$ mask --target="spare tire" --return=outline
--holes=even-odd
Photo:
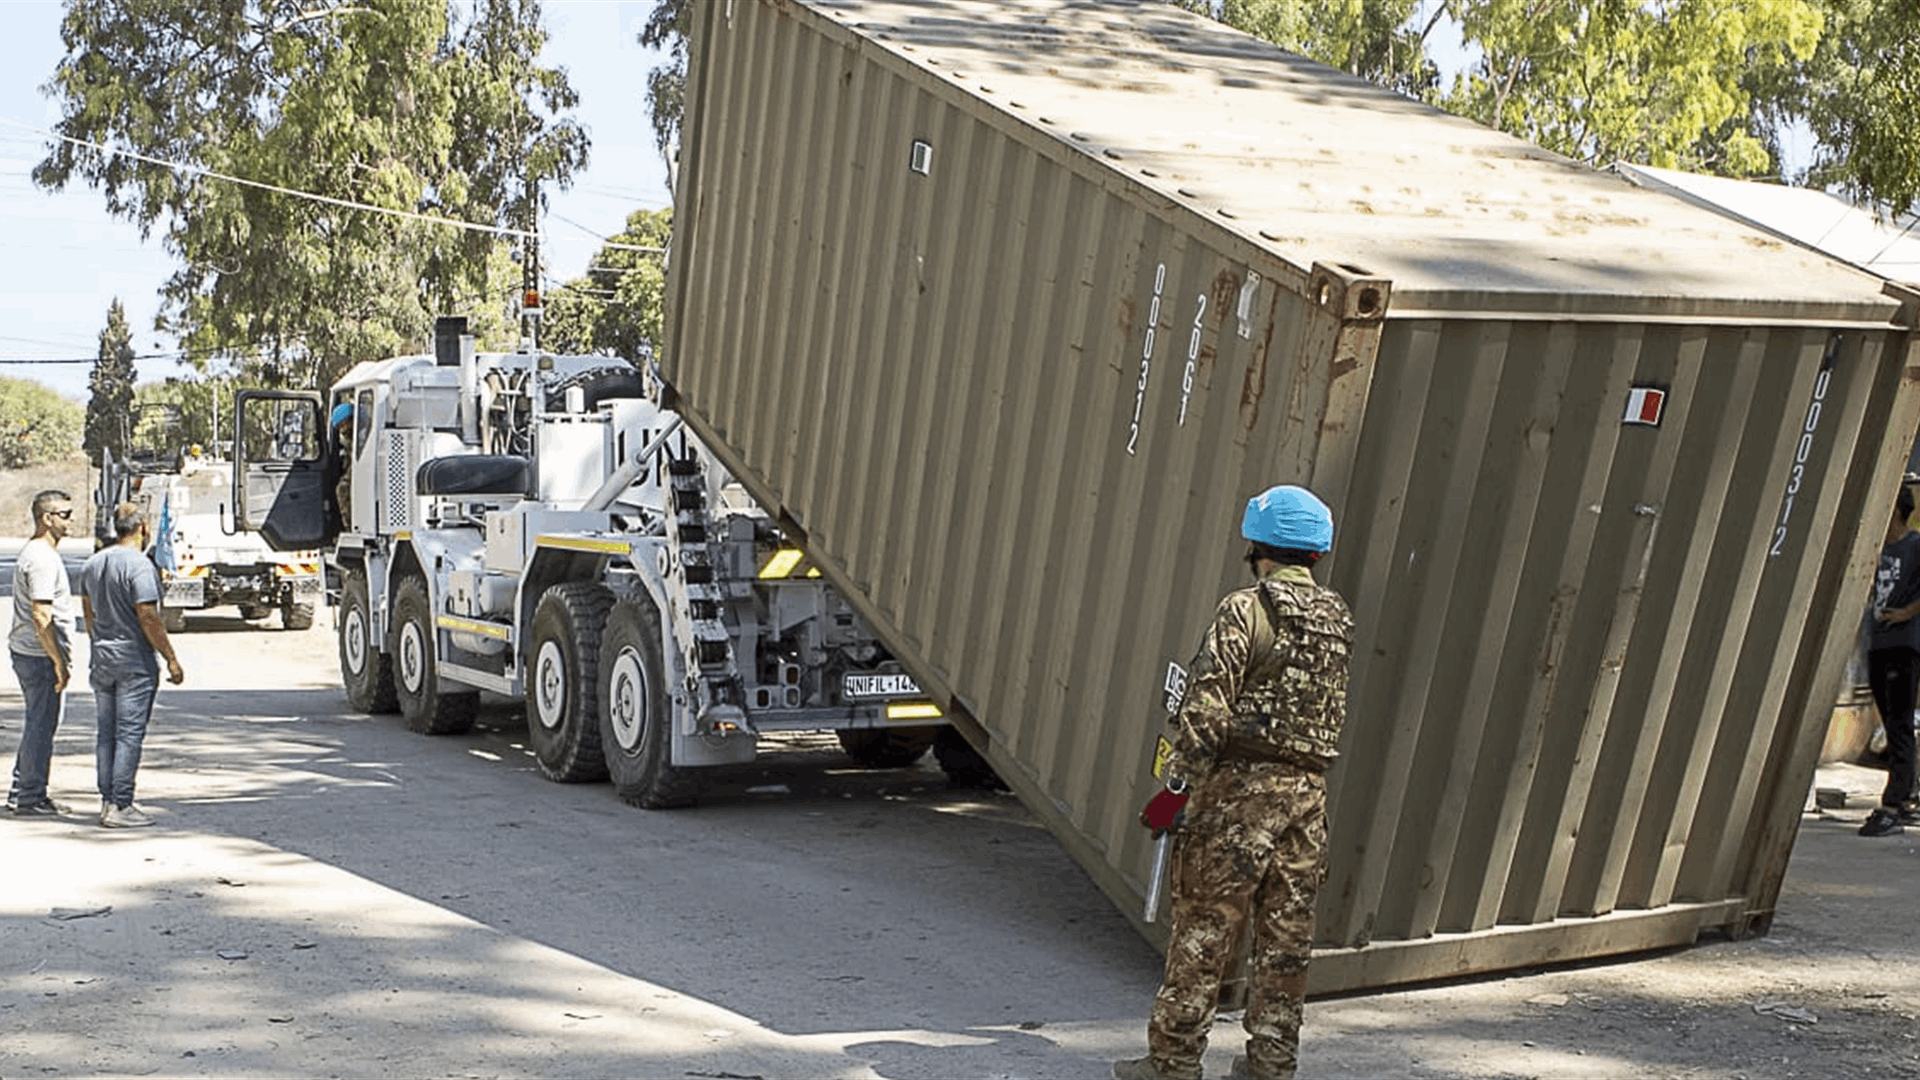
[[[576,386],[582,387],[584,408],[591,411],[605,400],[617,398],[638,398],[644,396],[639,372],[630,365],[622,363],[618,366],[595,368],[571,374],[548,388],[545,409],[550,412],[564,410],[567,391]]]
[[[510,455],[455,455],[431,459],[421,464],[416,475],[417,488],[422,495],[470,495],[489,494],[527,496],[533,479],[530,463],[526,458]]]

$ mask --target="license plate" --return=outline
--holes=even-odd
[[[920,695],[922,691],[911,677],[903,674],[848,674],[843,677],[843,694],[850,699],[885,698]]]

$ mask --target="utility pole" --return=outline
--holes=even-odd
[[[519,307],[524,351],[533,352],[538,349],[538,327],[542,312],[542,303],[540,295],[540,256],[538,226],[538,187],[530,193],[522,262],[523,275]]]

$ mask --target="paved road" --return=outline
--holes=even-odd
[[[140,793],[161,824],[153,830],[109,833],[86,821],[0,820],[0,1074],[281,1076],[1096,1077],[1113,1057],[1137,1054],[1159,962],[1045,832],[1008,796],[949,790],[936,768],[862,772],[822,740],[797,741],[752,767],[728,771],[698,809],[654,814],[623,807],[605,785],[552,785],[536,775],[516,710],[494,703],[471,734],[430,739],[346,710],[337,686],[330,617],[306,633],[250,628],[236,618],[198,614],[179,640],[190,682],[161,694]],[[1652,957],[1310,1003],[1304,1076],[1919,1076],[1920,951],[1910,918],[1920,887],[1920,837],[1860,841],[1856,809],[1806,819],[1773,935]],[[70,692],[54,773],[56,794],[84,807],[92,801],[90,697]],[[0,677],[0,761],[18,736],[19,693]],[[1223,1024],[1207,1064],[1222,1076],[1239,1039]],[[1852,768],[1822,781],[1871,790],[1878,774]]]

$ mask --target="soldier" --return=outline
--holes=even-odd
[[[1241,526],[1255,583],[1223,598],[1192,665],[1186,697],[1171,722],[1173,753],[1165,769],[1168,791],[1158,794],[1141,817],[1151,828],[1167,827],[1183,805],[1186,821],[1176,840],[1171,878],[1171,934],[1162,985],[1155,998],[1148,1027],[1149,1055],[1114,1064],[1116,1078],[1198,1078],[1223,979],[1250,922],[1253,935],[1245,1025],[1247,1054],[1233,1062],[1233,1075],[1260,1078],[1294,1076],[1316,895],[1326,876],[1325,773],[1334,757],[1344,718],[1352,624],[1347,605],[1337,593],[1314,582],[1309,568],[1332,546],[1332,514],[1318,498],[1299,486],[1276,486],[1249,501]]]

